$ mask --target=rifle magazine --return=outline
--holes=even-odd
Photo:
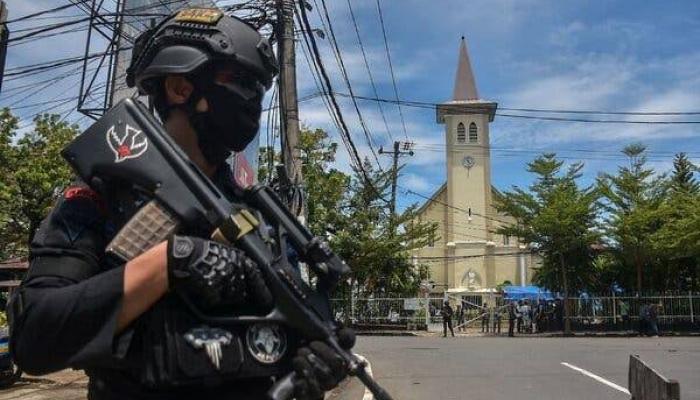
[[[114,254],[125,261],[129,261],[152,247],[168,238],[177,231],[179,224],[177,218],[169,211],[159,204],[156,200],[152,200],[140,209],[117,234],[107,247],[107,252]]]

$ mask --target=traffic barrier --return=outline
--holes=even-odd
[[[664,377],[641,360],[638,355],[630,355],[628,379],[628,386],[631,396],[631,400],[680,400],[680,390],[678,382]]]

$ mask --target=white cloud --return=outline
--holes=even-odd
[[[429,182],[424,176],[416,174],[410,173],[401,177],[401,185],[406,188],[412,190],[416,191],[420,193],[429,191],[434,185]]]

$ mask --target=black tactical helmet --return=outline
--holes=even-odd
[[[256,78],[267,90],[271,86],[272,80],[278,71],[278,66],[270,44],[254,28],[238,18],[224,15],[221,10],[214,8],[186,8],[169,16],[157,26],[144,32],[136,39],[132,54],[131,64],[127,70],[126,80],[129,87],[137,86],[142,94],[154,94],[153,79],[168,74],[189,74],[200,68],[215,62],[234,63]]]

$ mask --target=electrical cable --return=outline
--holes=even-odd
[[[477,212],[463,209],[459,207],[453,206],[446,203],[422,194],[416,192],[407,188],[397,185],[397,187],[403,189],[405,194],[412,194],[427,200],[447,207],[467,214],[467,215],[480,217],[484,219],[508,225],[512,224],[512,222],[500,220],[496,218],[481,214]]]
[[[700,121],[651,121],[629,120],[602,120],[583,118],[566,118],[542,116],[536,116],[512,114],[495,112],[495,115],[511,118],[518,118],[549,121],[571,122],[594,123],[634,124],[700,124]],[[354,96],[359,99],[397,104],[401,104],[409,107],[429,109],[435,110],[439,107],[448,111],[452,108],[457,111],[463,111],[465,104],[445,104],[424,102],[412,101],[398,101],[389,99],[375,98],[364,96]],[[489,108],[485,106],[482,110],[470,104],[469,108],[471,112],[481,111],[488,112]],[[695,115],[694,112],[688,112],[692,114],[662,114],[656,113],[647,115]],[[341,93],[334,93],[342,97],[349,97],[349,94]]]
[[[85,22],[89,21],[92,17],[85,17],[77,20],[69,21],[55,24],[43,27],[35,30],[29,33],[17,37],[13,37],[6,41],[7,44],[11,43],[34,36],[39,34],[57,29],[68,26],[74,25]],[[27,29],[33,29],[32,27]]]
[[[311,26],[307,16],[305,7],[302,3],[299,8],[301,17],[305,27],[304,35],[309,38],[311,45],[313,55],[317,63],[327,91],[328,96],[333,106],[335,113],[338,117],[339,122],[342,127],[341,133],[347,140],[346,148],[351,158],[367,184],[374,189],[377,194],[382,197],[372,182],[363,166],[357,150],[350,136],[348,128],[343,117],[336,99],[333,93],[331,81],[323,65],[318,47],[313,34],[306,34],[312,31]]]
[[[330,39],[331,47],[335,55],[342,76],[347,88],[351,95],[351,99],[359,120],[361,127],[369,148],[380,171],[383,171],[382,167],[374,147],[373,139],[370,131],[365,121],[358,104],[354,97],[354,93],[344,61],[337,42],[335,34],[328,11],[325,0],[320,0],[328,26],[327,29],[330,34]],[[320,18],[323,24],[323,18],[317,5],[316,0],[313,0]],[[313,35],[313,33],[308,34]]]
[[[385,51],[387,56],[392,83],[395,96],[396,103],[399,111],[400,117],[402,124],[403,130],[406,140],[409,140],[406,127],[405,121],[401,107],[396,81],[391,55],[389,48],[386,30],[380,0],[376,0],[377,8],[385,46]]]
[[[351,4],[351,0],[347,0],[347,2],[351,17],[354,27],[358,42],[363,58],[364,63],[367,71],[372,89],[374,94],[376,98],[379,98],[378,92],[368,60],[364,46],[361,37],[358,24]],[[377,102],[378,107],[386,130],[386,134],[391,144],[394,140],[388,125],[386,117],[381,103]]]
[[[56,12],[76,6],[78,4],[67,4],[65,5],[41,11],[31,14],[20,17],[0,23],[0,25],[4,25],[14,23],[25,20],[30,19],[42,15]],[[75,0],[79,3],[84,3],[89,0]]]

